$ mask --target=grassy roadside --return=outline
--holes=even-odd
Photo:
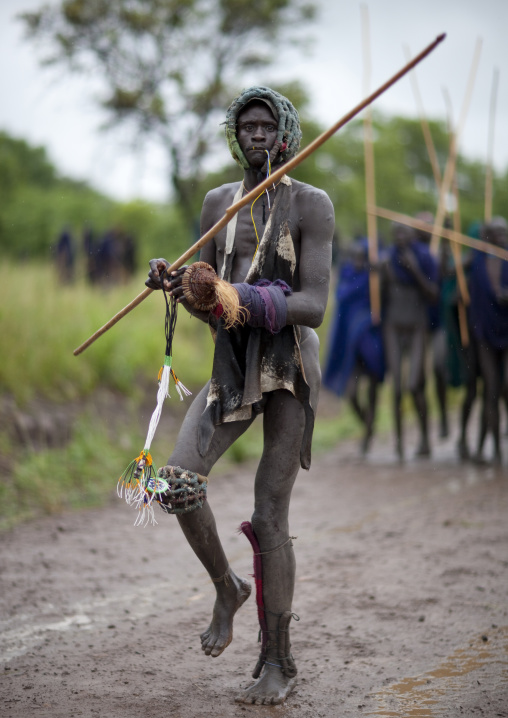
[[[143,407],[145,392],[155,403],[157,375],[164,355],[164,302],[160,292],[151,296],[77,358],[72,351],[143,290],[145,274],[140,275],[127,284],[110,288],[91,286],[79,280],[70,285],[59,285],[53,267],[48,263],[20,267],[5,261],[0,265],[0,327],[5,340],[0,367],[0,526],[6,527],[35,515],[104,503],[134,448],[138,455],[149,423],[141,419],[147,412]],[[213,345],[206,327],[182,311],[179,316],[173,366],[184,383],[194,387],[203,384],[211,367]],[[38,444],[19,435],[19,417],[32,427],[36,422],[34,403],[69,414],[73,427],[70,441],[54,441],[46,436]],[[109,409],[98,401],[104,394],[114,398]]]
[[[117,479],[131,459],[141,451],[145,434],[135,426],[140,423],[131,419],[121,427],[112,428],[108,421],[100,418],[89,408],[75,421],[71,439],[65,446],[35,450],[25,447],[12,450],[12,446],[6,449],[4,440],[2,450],[4,465],[7,459],[10,466],[0,477],[0,529],[7,529],[18,523],[42,515],[56,514],[62,511],[101,506],[108,502],[114,494]],[[316,457],[342,440],[359,436],[359,425],[348,409],[344,409],[333,418],[317,419],[312,453]],[[258,420],[231,448],[222,459],[220,466],[229,468],[256,459],[262,451],[262,423]],[[175,438],[179,422],[175,422],[171,431],[164,431],[153,441],[152,454],[157,463],[165,461]],[[171,413],[172,407],[168,403],[164,410]]]

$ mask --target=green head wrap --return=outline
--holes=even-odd
[[[254,100],[265,102],[270,108],[278,124],[277,138],[270,153],[270,161],[272,165],[280,164],[292,158],[298,151],[302,134],[300,128],[299,117],[297,111],[288,99],[279,93],[267,87],[252,87],[243,91],[231,104],[226,113],[225,133],[229,149],[236,162],[244,169],[249,169],[250,165],[239,145],[237,138],[237,119],[240,112],[248,103]]]

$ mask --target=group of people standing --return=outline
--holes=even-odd
[[[402,461],[405,457],[402,403],[404,389],[411,395],[419,428],[419,439],[416,456],[430,457],[429,416],[426,392],[427,374],[433,373],[439,419],[439,435],[444,438],[449,434],[447,403],[448,387],[464,387],[457,448],[460,458],[483,462],[485,442],[488,435],[492,435],[494,463],[502,464],[501,433],[501,404],[508,406],[508,261],[477,249],[459,254],[467,283],[469,303],[459,317],[461,297],[457,282],[457,269],[447,240],[441,240],[437,257],[430,250],[430,232],[417,231],[406,225],[393,223],[391,227],[391,244],[380,252],[380,263],[374,267],[369,264],[367,239],[357,237],[340,263],[336,292],[336,312],[332,325],[323,377],[324,386],[334,393],[347,399],[364,426],[361,451],[366,454],[372,440],[379,388],[388,374],[391,378],[396,452]],[[480,225],[471,234],[497,247],[508,248],[507,221],[500,216]],[[381,321],[377,323],[372,320],[369,281],[371,271],[379,272],[381,291]],[[480,386],[482,403],[475,448],[471,450],[468,441],[469,418]],[[364,398],[362,384],[366,384]]]
[[[81,252],[79,245],[70,227],[65,226],[59,235],[55,248],[55,260],[59,278],[64,282],[70,282],[74,280],[81,253],[83,259],[84,271],[87,281],[91,284],[102,284],[106,286],[124,281],[134,274],[136,267],[136,243],[134,237],[130,234],[117,227],[113,227],[100,234],[95,232],[89,224],[83,231]]]

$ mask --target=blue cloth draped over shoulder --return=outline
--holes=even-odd
[[[508,304],[500,304],[497,300],[488,275],[486,261],[487,256],[484,252],[474,251],[470,271],[469,286],[471,299],[470,310],[470,320],[473,333],[478,340],[487,343],[496,349],[503,350],[508,348]],[[508,288],[508,262],[503,260],[501,275],[501,287]]]
[[[429,245],[424,242],[414,240],[410,243],[410,247],[416,258],[421,271],[427,279],[433,282],[440,282],[438,263],[432,255],[430,251]],[[397,247],[392,246],[389,251],[389,257],[391,265],[397,281],[406,284],[415,284],[416,281],[411,272],[399,264],[397,257],[398,252]],[[429,329],[433,331],[442,325],[439,304],[433,305],[429,304],[427,312],[429,319]]]
[[[414,240],[410,243],[410,247],[416,258],[421,271],[427,279],[434,282],[438,282],[439,276],[438,264],[431,253],[428,245],[420,241]],[[407,269],[399,264],[397,259],[398,251],[397,247],[393,246],[389,250],[389,257],[394,274],[399,282],[407,284],[415,284],[415,280],[411,272]]]
[[[385,369],[384,351],[381,328],[372,324],[370,309],[369,284],[369,270],[357,270],[352,263],[348,262],[342,266],[336,292],[337,311],[330,332],[328,356],[323,376],[323,385],[340,396],[344,395],[347,383],[357,361],[362,363],[365,371],[381,382],[384,378]]]

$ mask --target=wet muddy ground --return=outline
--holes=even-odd
[[[215,590],[182,537],[175,519],[159,512],[157,527],[133,528],[134,511],[115,497],[105,509],[40,520],[0,536],[1,595],[0,648],[1,662],[0,715],[13,717],[195,718],[271,715],[305,718],[361,716],[451,718],[458,716],[508,716],[508,470],[457,463],[453,437],[436,447],[433,459],[396,463],[390,438],[377,438],[368,461],[358,459],[355,444],[343,444],[324,455],[314,457],[312,471],[300,473],[292,498],[291,525],[297,560],[297,582],[293,609],[301,619],[292,625],[292,644],[299,671],[299,685],[283,707],[243,706],[233,703],[239,686],[247,686],[258,655],[256,605],[252,596],[237,615],[234,641],[218,659],[207,658],[200,649],[199,634],[208,624]],[[236,532],[241,521],[249,519],[252,505],[252,466],[213,473],[208,493],[231,564],[242,575],[252,574],[252,553],[247,540]]]

